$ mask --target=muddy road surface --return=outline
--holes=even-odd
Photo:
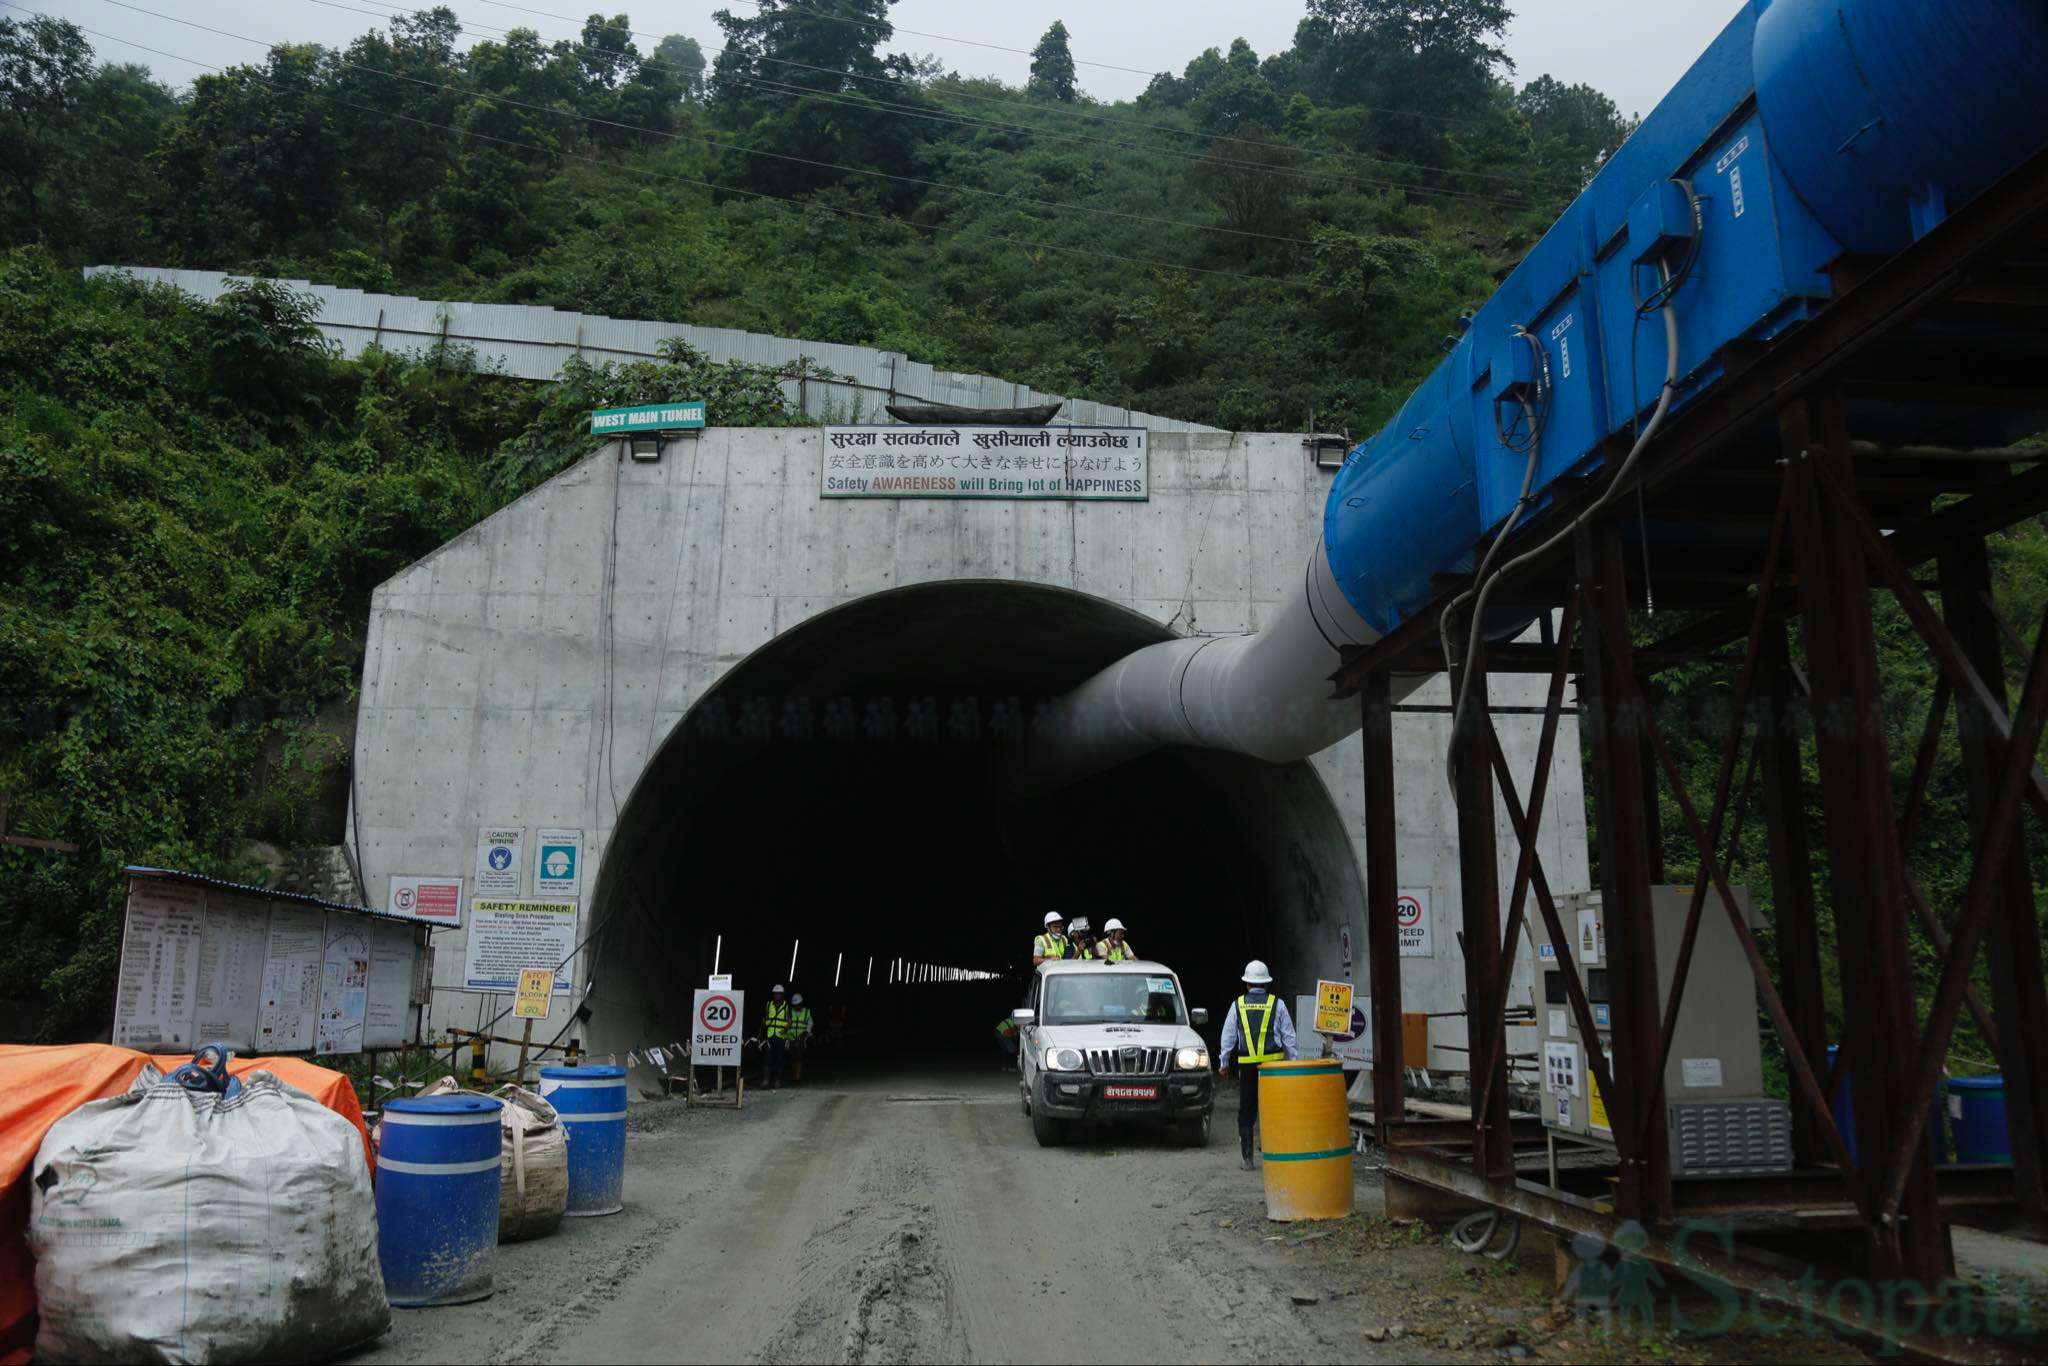
[[[1268,1224],[1258,1175],[1239,1170],[1232,1094],[1223,1097],[1210,1147],[1185,1150],[1163,1132],[1095,1131],[1062,1148],[1040,1149],[1019,1106],[1014,1075],[986,1067],[842,1080],[750,1095],[739,1114],[658,1101],[633,1108],[624,1212],[567,1222],[553,1237],[499,1248],[494,1297],[467,1306],[397,1311],[394,1329],[356,1362],[1072,1362],[1501,1360],[1505,1355],[1581,1360],[1584,1346],[1547,1318],[1549,1257],[1517,1272],[1463,1257],[1422,1229],[1397,1230],[1378,1217],[1374,1174],[1361,1162],[1361,1217],[1329,1226]]]

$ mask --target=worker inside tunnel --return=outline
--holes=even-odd
[[[775,983],[802,994],[821,1033],[843,1021],[847,1046],[869,1066],[995,1051],[995,1026],[1023,996],[1034,940],[1049,910],[1102,927],[1116,917],[1139,953],[1176,969],[1191,1003],[1221,1015],[1249,958],[1268,960],[1286,989],[1307,991],[1363,899],[1352,843],[1320,777],[1307,761],[1279,765],[1232,753],[1160,750],[1029,803],[1011,802],[1004,778],[1021,750],[1054,726],[1088,725],[1057,706],[1064,691],[1121,655],[1170,635],[1158,622],[1080,592],[1012,582],[952,581],[886,591],[808,618],[738,664],[678,722],[625,802],[595,887],[589,1042],[599,1050],[688,1037],[691,994],[716,968],[746,992],[751,1034]]]

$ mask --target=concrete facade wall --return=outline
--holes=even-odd
[[[277,282],[319,300],[318,327],[351,359],[373,346],[400,353],[424,350],[442,339],[474,350],[481,364],[494,364],[516,378],[551,380],[572,355],[594,364],[655,359],[661,342],[678,337],[716,361],[739,361],[784,371],[806,359],[845,378],[843,382],[787,379],[781,387],[807,415],[842,421],[889,422],[883,405],[897,399],[972,407],[1020,407],[1057,400],[1063,405],[1055,420],[1070,424],[1138,426],[1161,432],[1207,432],[1219,429],[1110,404],[1067,398],[991,376],[939,370],[897,352],[718,328],[575,313],[539,306],[427,300],[293,280]],[[232,281],[246,278],[217,272],[153,267],[93,266],[86,275],[125,274],[143,281],[168,284],[207,302],[219,297]]]
[[[612,446],[566,471],[378,588],[373,603],[359,712],[352,834],[359,842],[370,900],[382,905],[391,875],[472,875],[481,826],[566,827],[586,830],[585,904],[610,831],[649,757],[695,702],[752,651],[825,609],[905,584],[961,579],[1022,580],[1104,598],[1189,634],[1255,631],[1283,594],[1300,591],[1301,569],[1319,532],[1330,475],[1315,468],[1298,435],[1156,435],[1152,440],[1148,502],[829,500],[819,497],[823,439],[816,429],[713,429],[670,446],[658,463],[621,462]],[[1400,883],[1432,892],[1433,954],[1402,959],[1407,1010],[1456,1011],[1463,993],[1454,812],[1443,768],[1448,717],[1407,711],[1396,716]],[[1541,853],[1558,893],[1586,886],[1588,866],[1576,720],[1563,718]],[[1363,867],[1363,759],[1355,737],[1312,759]],[[462,994],[460,931],[438,934],[433,1027],[471,1027],[483,1004]],[[1503,742],[1525,793],[1537,742],[1536,716],[1501,716]],[[1461,1022],[1433,1024],[1433,1066],[1463,1069]],[[1539,704],[1542,680],[1508,676],[1495,682],[1496,704]],[[1357,982],[1367,982],[1363,906],[1350,914]],[[1333,928],[1316,970],[1337,976],[1340,951]],[[1408,699],[1410,705],[1445,702],[1440,679]],[[1513,847],[1504,813],[1497,818],[1503,855]],[[609,590],[614,641],[607,650],[605,598]]]

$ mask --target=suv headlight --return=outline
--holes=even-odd
[[[1176,1068],[1183,1070],[1207,1070],[1210,1064],[1210,1056],[1206,1048],[1195,1048],[1185,1047],[1177,1050],[1175,1057]]]
[[[1044,1068],[1049,1071],[1081,1071],[1084,1063],[1081,1053],[1074,1048],[1054,1046],[1046,1048],[1044,1056]]]

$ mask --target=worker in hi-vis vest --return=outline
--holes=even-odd
[[[1134,948],[1128,943],[1124,926],[1120,919],[1112,918],[1105,923],[1105,936],[1094,947],[1094,955],[1097,959],[1111,963],[1117,963],[1137,958]]]
[[[801,993],[794,993],[790,1001],[791,1029],[789,1047],[789,1071],[791,1085],[802,1084],[805,1057],[809,1047],[813,1030],[812,1014]]]
[[[772,989],[766,1012],[764,1031],[768,1049],[765,1082],[766,1089],[775,1089],[781,1085],[784,1067],[791,1039],[795,1036],[796,1020],[793,1007],[786,997],[784,984],[777,983]]]
[[[1044,918],[1044,931],[1033,939],[1032,962],[1035,966],[1051,961],[1059,961],[1070,956],[1070,943],[1063,932],[1065,923],[1063,915],[1056,911],[1048,911]]]
[[[1220,1071],[1227,1076],[1234,1064],[1239,1072],[1239,1108],[1238,1119],[1243,1169],[1253,1170],[1253,1135],[1258,1116],[1258,1083],[1261,1064],[1298,1058],[1296,1031],[1286,1006],[1271,990],[1272,977],[1264,961],[1254,960],[1247,964],[1242,979],[1248,990],[1236,1000],[1225,1019],[1219,1048]]]

